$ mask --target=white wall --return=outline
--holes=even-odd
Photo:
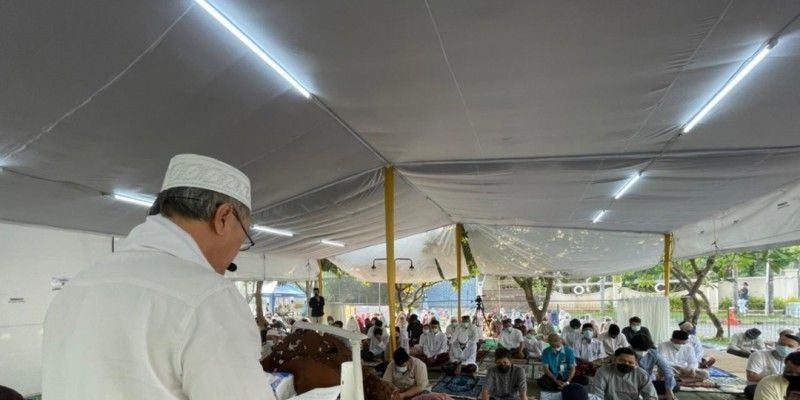
[[[0,384],[13,388],[25,395],[35,394],[41,392],[41,351],[42,325],[45,313],[51,300],[58,292],[51,289],[51,278],[70,278],[99,258],[111,253],[111,237],[102,235],[7,223],[0,223]],[[23,298],[24,302],[12,302],[10,298]]]

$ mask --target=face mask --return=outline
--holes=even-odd
[[[681,344],[673,343],[673,347],[677,350],[680,351],[683,346],[683,344]]]
[[[635,350],[636,356],[639,358],[643,357],[646,353],[646,351],[643,351]]]
[[[423,333],[426,334],[430,333],[430,329],[423,329]]]
[[[593,332],[591,331],[584,331],[583,333],[583,337],[587,339],[591,339],[593,336]]]
[[[626,364],[616,364],[616,368],[620,373],[625,374],[629,373],[633,371],[633,366]]]
[[[470,326],[470,323],[468,322],[463,322],[463,320],[461,324],[462,326],[462,327],[466,328]]]
[[[404,366],[402,367],[396,367],[397,372],[401,373],[405,373],[408,369],[408,367]]]
[[[431,326],[431,330],[433,331],[437,331],[439,330],[439,326]]]
[[[639,332],[641,328],[641,326],[639,325],[631,325],[631,328],[633,332]]]
[[[782,345],[778,345],[775,349],[775,352],[783,359],[785,358],[795,350],[787,346]]]
[[[552,347],[553,351],[557,353],[561,351],[562,348],[560,347],[553,347],[551,344],[551,349]]]
[[[512,366],[506,365],[498,365],[498,371],[502,373],[506,373],[510,371],[511,367]]]
[[[609,334],[609,337],[613,339],[616,339],[618,336],[618,334]]]

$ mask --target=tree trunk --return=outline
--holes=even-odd
[[[772,314],[774,310],[773,303],[774,291],[773,282],[774,276],[774,272],[771,265],[769,261],[769,250],[765,250],[764,253],[765,268],[767,275],[766,301],[765,306],[767,315]]]
[[[262,295],[263,281],[257,281],[254,294],[256,306],[256,314],[257,318],[261,319],[265,318],[264,314],[263,303]]]
[[[546,282],[546,286],[544,299],[541,308],[540,308],[535,296],[533,289],[534,279],[529,277],[524,278],[520,277],[513,277],[514,280],[523,291],[526,298],[526,302],[537,321],[543,321],[550,302],[555,279],[551,277],[547,278],[543,278]]]
[[[695,258],[689,260],[693,270],[698,278],[692,284],[688,284],[693,280],[689,276],[678,268],[672,268],[674,276],[685,286],[689,288],[689,293],[686,297],[691,298],[695,307],[695,310],[702,309],[706,312],[717,330],[716,337],[719,338],[723,337],[724,331],[720,321],[710,308],[710,304],[705,294],[699,289],[708,273],[712,268],[716,259],[712,256],[707,259],[705,268],[701,269],[697,267]],[[684,309],[684,317],[688,316],[687,320],[691,320],[696,321],[699,316],[696,310],[693,316]]]
[[[684,321],[688,321],[691,319],[692,315],[691,308],[689,304],[690,298],[688,295],[686,296],[682,296],[680,300],[681,300],[682,305],[683,319]]]

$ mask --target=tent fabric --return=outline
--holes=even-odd
[[[290,258],[272,255],[252,253],[240,253],[234,261],[237,265],[237,271],[233,272],[226,272],[225,276],[230,279],[237,280],[259,280],[268,281],[272,280],[281,281],[311,281],[316,280],[319,272],[319,265],[316,260],[308,259]]]
[[[341,0],[321,3],[213,1],[218,7],[316,96],[308,101],[189,0],[166,3],[148,0],[121,5],[110,2],[77,5],[37,1],[15,2],[0,13],[0,73],[5,81],[0,97],[0,219],[122,236],[145,217],[143,209],[115,202],[100,193],[156,194],[168,161],[175,153],[190,152],[216,157],[243,170],[253,181],[254,222],[296,232],[293,238],[259,235],[257,252],[302,260],[336,256],[383,242],[382,166],[397,165],[396,237],[404,238],[454,223],[654,233],[677,231],[736,207],[761,204],[756,199],[794,182],[798,178],[796,116],[800,101],[798,2],[673,1],[646,5],[514,1],[500,8],[479,1],[425,1],[354,3]],[[680,128],[771,36],[778,35],[779,46],[688,135],[679,136]],[[618,202],[610,199],[628,177],[645,167],[645,178]],[[751,243],[775,244],[768,231],[752,230]],[[323,247],[321,238],[346,242],[346,248]],[[600,209],[610,210],[604,220],[592,225],[591,217]],[[779,242],[794,241],[795,226]],[[720,250],[735,242],[717,241]],[[704,237],[698,251],[708,252]]]

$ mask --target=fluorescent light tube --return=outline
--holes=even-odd
[[[606,210],[602,210],[598,212],[592,221],[592,223],[596,223],[600,221],[603,216],[606,212]]]
[[[749,73],[760,63],[777,44],[777,40],[771,40],[742,66],[734,75],[690,121],[684,127],[682,131],[684,134],[690,132],[711,110],[715,106]]]
[[[345,247],[345,244],[343,243],[327,240],[321,240],[320,243],[332,246],[339,247]]]
[[[154,200],[151,200],[135,198],[119,194],[113,194],[113,198],[118,201],[124,202],[145,207],[151,207]]]
[[[642,174],[641,172],[637,172],[634,176],[630,178],[626,184],[614,195],[614,199],[618,199],[624,195],[637,181],[641,178]]]
[[[195,0],[202,8],[222,25],[247,47],[289,83],[306,98],[310,98],[311,94],[296,80],[250,38],[238,28],[219,11],[215,8],[206,0]]]
[[[294,235],[293,233],[285,230],[276,229],[264,226],[254,225],[252,229],[256,230],[257,231],[263,232],[289,237],[293,237]]]

